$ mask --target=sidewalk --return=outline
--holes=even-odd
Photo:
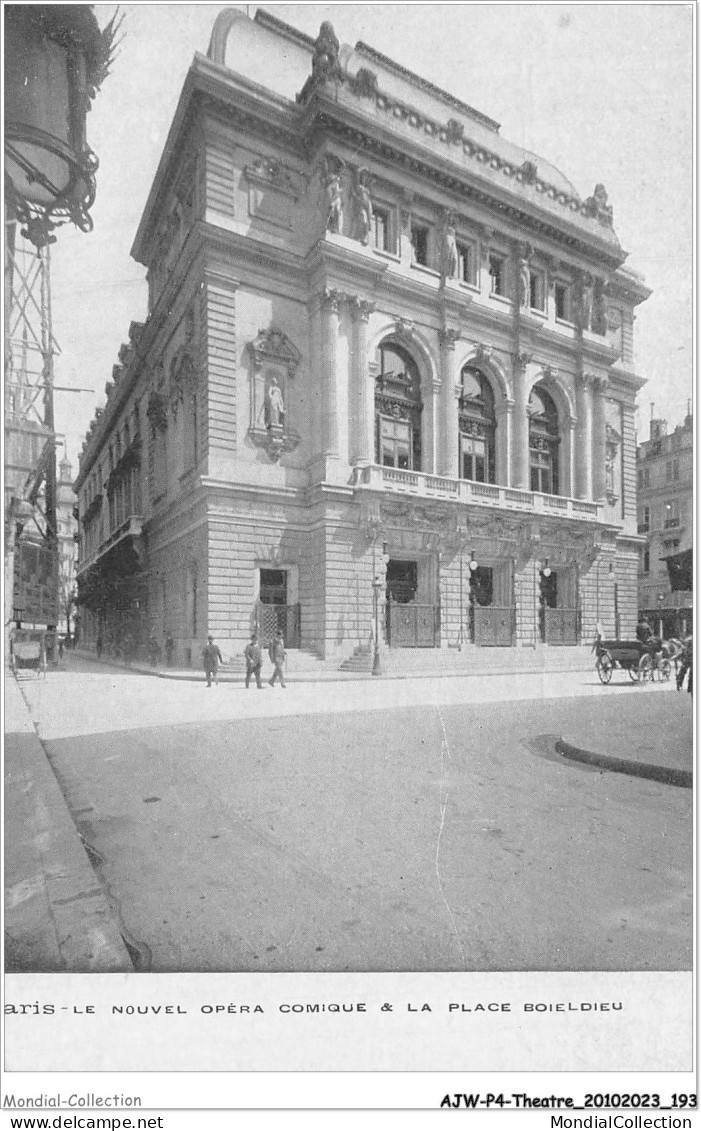
[[[470,670],[460,663],[441,665],[438,670],[428,657],[425,668],[401,672],[383,670],[379,677],[373,677],[370,672],[344,670],[339,667],[330,665],[325,669],[317,667],[295,670],[289,667],[289,655],[285,679],[289,683],[347,682],[389,680],[427,679],[463,677],[467,678],[518,675],[532,673],[561,673],[564,669],[557,662],[558,656],[551,653],[508,649],[509,655],[500,656],[497,664],[491,655],[486,661],[482,657],[479,671]],[[96,663],[162,679],[191,682],[206,682],[204,672],[198,668],[170,668],[160,663],[154,667],[142,660],[126,663],[104,655],[99,660],[94,651],[79,648],[68,654]],[[242,662],[235,667],[226,661],[217,674],[219,683],[245,684],[245,670]],[[594,670],[589,649],[583,650],[575,665],[564,670],[580,671]],[[268,675],[273,671],[270,666]]]
[[[102,886],[92,867],[37,733],[17,680],[6,671],[4,691],[5,725],[5,903],[6,965],[7,972],[51,972],[56,971],[113,972],[134,970],[132,963]]]
[[[689,693],[672,691],[664,700],[665,711],[663,717],[651,718],[649,727],[637,735],[631,734],[629,726],[620,718],[607,719],[605,739],[588,729],[575,725],[568,725],[567,731],[557,743],[556,748],[561,755],[606,771],[627,774],[685,788],[693,788],[692,702]],[[643,724],[651,703],[646,699],[641,699],[640,720]],[[650,689],[640,688],[643,694]]]

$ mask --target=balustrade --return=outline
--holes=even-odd
[[[556,496],[493,484],[489,484],[432,475],[420,472],[372,465],[364,469],[358,486],[360,490],[369,489],[407,494],[417,497],[452,499],[456,501],[508,510],[526,510],[532,513],[556,512],[561,515],[596,520],[603,510],[603,504],[564,496]]]

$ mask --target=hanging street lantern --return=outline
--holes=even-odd
[[[87,233],[93,226],[89,211],[95,199],[98,160],[86,141],[86,117],[91,104],[114,59],[115,37],[121,21],[116,13],[101,32],[90,4],[70,5],[4,4],[5,36],[5,132],[4,136],[6,197],[9,214],[25,226],[21,233],[39,249],[56,241],[52,230],[68,220]]]

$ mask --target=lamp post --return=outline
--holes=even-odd
[[[373,542],[373,601],[374,623],[374,642],[372,676],[382,676],[379,642],[380,624],[379,612],[380,606],[380,595],[384,581],[376,571],[376,542]],[[388,561],[387,542],[382,543],[382,561],[385,568]]]
[[[115,36],[120,22],[115,15],[101,32],[90,4],[60,5],[13,5],[5,8],[5,165],[8,209],[25,227],[23,234],[39,249],[55,241],[52,230],[69,219],[84,232],[93,229],[89,210],[94,202],[97,159],[86,141],[86,117],[95,94],[109,72],[113,57]]]
[[[662,612],[665,600],[665,593],[658,593],[659,615],[658,635],[659,639],[664,639],[663,622],[663,617]]]

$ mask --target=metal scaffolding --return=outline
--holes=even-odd
[[[13,557],[13,616],[24,621],[55,625],[58,602],[58,560],[56,438],[54,423],[54,357],[61,352],[52,331],[49,246],[38,250],[19,235],[17,223],[11,219],[6,224],[5,257],[5,498],[6,544]],[[24,512],[19,539],[16,517],[21,506]],[[32,506],[31,518],[26,503]]]

